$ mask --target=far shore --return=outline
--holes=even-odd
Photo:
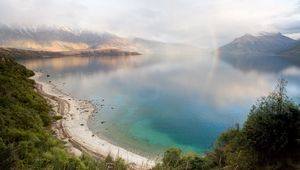
[[[155,165],[155,161],[149,159],[120,147],[112,144],[96,135],[89,129],[87,124],[89,117],[93,114],[95,110],[95,106],[90,103],[89,101],[76,99],[64,93],[60,90],[54,85],[50,83],[45,83],[39,79],[43,74],[39,72],[35,72],[35,76],[31,78],[36,81],[37,85],[36,90],[41,94],[50,102],[57,116],[62,116],[62,119],[53,124],[53,128],[55,131],[58,138],[66,142],[66,145],[69,151],[78,156],[84,153],[99,159],[104,159],[108,155],[112,156],[114,159],[121,158],[125,160],[126,164],[135,169],[149,169]]]

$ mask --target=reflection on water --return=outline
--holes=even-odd
[[[76,72],[80,72],[84,74],[89,74],[93,72],[98,72],[100,71],[107,72],[111,70],[115,70],[122,67],[133,67],[137,64],[137,60],[133,62],[131,59],[133,57],[138,57],[136,56],[119,56],[113,57],[109,56],[95,57],[81,57],[76,56],[72,57],[64,57],[50,58],[46,58],[30,60],[26,60],[18,61],[30,68],[36,70],[42,69],[44,70],[48,70],[52,73],[71,74]]]
[[[42,77],[46,81],[50,80],[60,88],[76,97],[91,100],[97,107],[98,111],[96,115],[89,123],[91,129],[97,134],[116,144],[137,152],[154,156],[162,152],[166,148],[174,146],[180,147],[185,151],[191,150],[202,153],[210,148],[218,135],[227,128],[232,126],[236,123],[243,123],[251,106],[258,97],[265,95],[272,89],[277,78],[281,75],[289,80],[288,92],[296,101],[300,101],[298,97],[300,92],[299,85],[300,81],[299,77],[300,71],[298,67],[290,67],[279,73],[267,72],[261,72],[257,70],[245,71],[238,70],[225,63],[216,60],[210,53],[200,52],[184,53],[178,48],[169,53],[153,53],[148,55],[121,57],[73,57],[24,60],[20,62],[32,69],[50,74],[50,78]]]

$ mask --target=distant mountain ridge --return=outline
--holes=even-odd
[[[280,33],[262,33],[257,36],[256,36],[249,34],[245,34],[244,36],[237,38],[230,43],[221,47],[219,51],[226,53],[228,52],[233,53],[259,53],[276,54],[280,52],[282,52],[289,49],[295,45],[296,45],[297,41],[297,40],[292,39],[283,35]]]
[[[292,64],[296,65],[300,65],[300,62],[296,63],[294,61],[299,60],[300,48],[300,41],[295,40],[285,36],[280,33],[262,33],[257,35],[246,34],[243,36],[235,39],[231,42],[219,48],[218,51],[221,59],[227,62],[235,67],[245,70],[253,69],[279,71],[283,69],[287,66]],[[297,55],[291,55],[295,53]]]
[[[119,51],[132,53],[133,52],[145,54],[153,53],[170,52],[175,51],[173,50],[184,47],[187,49],[191,47],[183,44],[168,43],[140,38],[139,37],[127,38],[121,37],[107,32],[103,33],[99,33],[86,30],[73,29],[66,27],[49,27],[45,26],[37,27],[16,27],[4,25],[0,25],[0,47],[5,48],[13,48],[17,49],[37,51],[58,52],[63,52],[70,51],[74,52],[79,53],[78,51],[84,51],[83,54],[88,54],[88,51],[95,54],[95,52],[100,50],[102,55],[104,50],[112,50],[116,53],[121,54]]]
[[[76,31],[62,27],[55,28],[45,27],[30,28],[28,27],[13,27],[2,25],[0,28],[0,46],[5,47],[27,49],[35,50],[56,51],[86,50],[89,49],[110,49],[114,48],[116,49],[131,50],[135,49],[132,43],[128,39],[119,37],[115,35],[108,33],[101,33],[103,34],[87,31]]]

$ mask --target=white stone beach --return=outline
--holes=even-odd
[[[45,75],[39,72],[35,72],[35,76],[31,78],[36,81],[38,90],[43,96],[49,100],[53,106],[53,108],[57,115],[61,115],[63,118],[55,123],[54,129],[58,138],[67,142],[68,148],[70,151],[76,155],[79,155],[83,152],[92,156],[99,158],[103,158],[110,154],[114,159],[121,158],[125,160],[126,164],[135,169],[149,169],[155,165],[155,161],[139,155],[118,146],[114,145],[94,134],[89,128],[87,124],[89,118],[95,110],[95,108],[89,101],[76,99],[64,93],[51,83],[46,83],[40,80],[40,77]]]

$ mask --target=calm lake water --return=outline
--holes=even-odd
[[[154,157],[162,154],[164,150],[170,147],[179,147],[185,151],[191,151],[202,153],[210,149],[218,135],[227,128],[234,127],[236,123],[242,124],[246,119],[249,110],[259,96],[267,95],[274,88],[276,81],[280,76],[284,77],[289,81],[288,88],[288,93],[296,102],[300,102],[300,77],[300,70],[296,67],[289,67],[278,72],[262,72],[254,69],[245,71],[234,68],[218,59],[218,56],[212,53],[177,48],[148,52],[139,56],[115,57],[74,57],[37,59],[18,61],[31,69],[51,75],[48,79],[45,75],[42,79],[46,82],[50,80],[59,88],[77,98],[91,100],[97,107],[96,116],[90,119],[89,126],[94,133],[108,140],[113,143],[146,156]]]

